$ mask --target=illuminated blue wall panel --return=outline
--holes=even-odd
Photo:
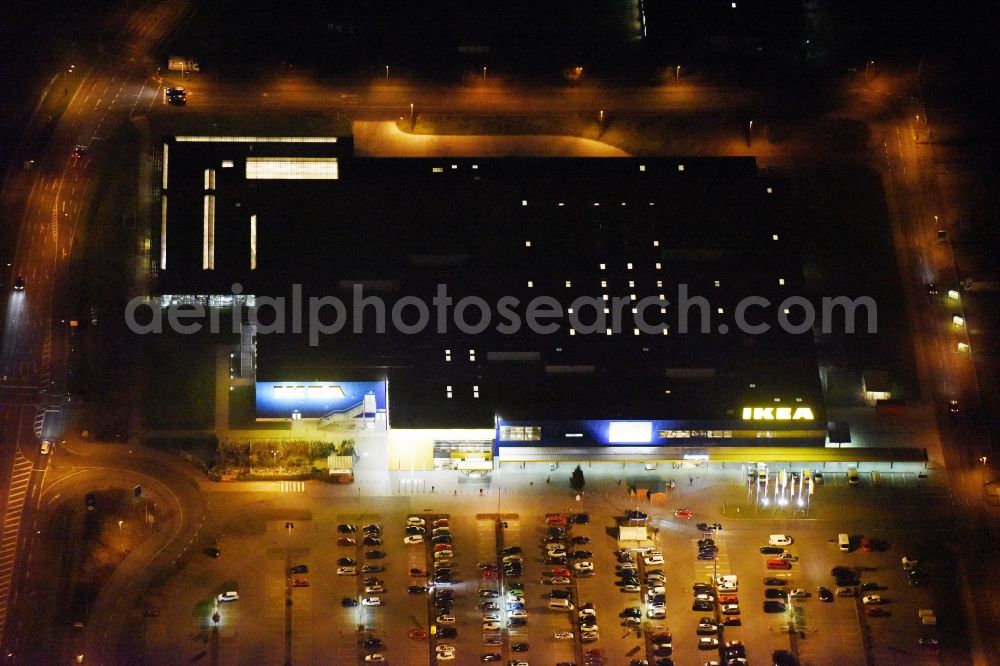
[[[386,381],[354,382],[323,381],[319,382],[256,382],[256,418],[290,418],[297,409],[302,418],[319,418],[334,412],[343,413],[360,410],[357,416],[373,417],[378,412],[384,413],[386,409]]]

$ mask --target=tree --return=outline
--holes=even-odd
[[[570,478],[570,485],[573,490],[578,491],[582,491],[585,485],[585,480],[583,472],[580,466],[577,465]]]

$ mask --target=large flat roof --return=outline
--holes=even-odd
[[[783,183],[759,175],[751,158],[453,159],[383,159],[351,157],[349,143],[175,142],[170,138],[166,267],[158,272],[160,294],[228,293],[234,281],[255,295],[290,296],[292,284],[302,284],[303,296],[332,296],[345,300],[350,315],[353,284],[391,304],[413,295],[429,303],[442,283],[454,300],[475,295],[493,305],[506,296],[524,304],[539,296],[551,297],[566,312],[578,297],[667,297],[668,335],[637,334],[629,322],[617,333],[572,334],[565,318],[555,333],[497,331],[498,311],[484,333],[465,334],[449,322],[447,333],[436,330],[433,309],[430,328],[418,334],[374,333],[373,310],[366,310],[364,332],[322,336],[314,347],[306,334],[261,335],[258,340],[258,379],[272,381],[388,379],[392,427],[492,427],[495,414],[507,419],[634,419],[731,420],[744,405],[792,404],[798,398],[822,415],[822,397],[811,334],[790,335],[775,328],[763,336],[740,333],[733,324],[733,308],[745,296],[761,296],[776,304],[787,296],[805,294],[795,226]],[[251,174],[280,157],[336,158],[335,180],[329,166],[306,166],[303,174],[326,172],[327,179],[247,178],[247,157],[256,158]],[[676,317],[680,284],[710,302],[710,333],[680,334]],[[214,270],[202,270],[206,169],[214,170]],[[250,216],[256,221],[256,267],[251,270]],[[589,324],[601,313],[581,308],[580,319]],[[478,321],[477,309],[471,309],[466,321]],[[646,319],[661,316],[657,306]]]

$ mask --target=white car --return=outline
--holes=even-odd
[[[794,598],[807,598],[811,596],[810,592],[809,592],[803,588],[793,588],[789,593],[789,597]]]
[[[547,557],[567,557],[567,551],[563,548],[548,550],[546,554]]]
[[[405,537],[403,541],[405,545],[409,545],[422,544],[424,541],[424,537],[421,535],[409,535]]]
[[[439,624],[454,624],[456,621],[456,617],[449,615],[438,615],[435,621]]]
[[[562,640],[573,640],[574,636],[573,632],[565,631],[554,632],[553,636],[555,639]]]
[[[578,616],[581,619],[588,616],[596,616],[596,610],[593,608],[584,608],[579,611]]]
[[[621,587],[622,591],[627,593],[640,592],[642,588],[638,585],[632,584],[626,584]]]
[[[371,586],[366,586],[364,589],[365,595],[371,595],[376,594],[385,593],[385,588],[381,585],[373,585]]]
[[[336,575],[341,575],[350,576],[357,575],[357,568],[354,566],[345,566],[343,567],[338,567],[336,571]]]
[[[382,606],[382,602],[379,596],[367,596],[362,599],[362,606]]]
[[[502,625],[498,622],[494,621],[482,622],[482,631],[501,631]]]
[[[657,595],[665,594],[665,588],[662,586],[654,586],[648,588],[646,594],[647,598],[651,598]]]
[[[483,613],[482,616],[482,621],[487,622],[499,622],[501,618],[499,613]]]
[[[656,565],[660,565],[664,564],[664,560],[662,555],[653,554],[655,555],[650,555],[644,558],[644,561],[647,566]]]
[[[862,598],[862,603],[865,605],[878,605],[883,603],[883,598],[879,595],[867,595]]]
[[[569,585],[571,582],[569,578],[565,577],[551,577],[548,582],[552,585]]]
[[[517,610],[512,610],[508,612],[508,618],[527,618],[528,616],[527,611],[522,609]]]
[[[231,602],[235,601],[239,599],[239,593],[236,591],[226,591],[228,592],[220,593],[217,597],[218,602]]]
[[[436,661],[455,661],[455,654],[454,650],[449,652],[438,652],[436,655]]]
[[[454,645],[448,644],[438,644],[435,648],[436,652],[440,653],[443,652],[453,652],[457,649]]]
[[[646,574],[646,580],[647,584],[652,585],[656,584],[661,585],[666,581],[664,574]]]
[[[40,448],[40,455],[47,455],[51,452],[52,445],[51,441],[47,440],[42,440]]]
[[[770,546],[779,547],[788,546],[792,544],[793,540],[790,536],[782,534],[773,534],[768,536],[768,542]]]
[[[665,607],[654,607],[649,609],[647,614],[650,619],[662,619],[666,617]]]
[[[366,655],[364,661],[371,663],[385,663],[386,659],[384,655],[380,653],[376,653],[372,654]]]
[[[425,519],[415,516],[411,516],[407,518],[407,526],[424,526],[426,523]]]
[[[573,565],[574,570],[579,571],[593,571],[594,567],[593,563],[588,561],[584,561],[582,562],[578,562]]]

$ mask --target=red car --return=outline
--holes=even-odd
[[[448,550],[452,550],[451,544],[443,543],[435,544],[434,549],[435,552],[445,551]]]
[[[563,527],[567,526],[568,522],[565,516],[558,514],[550,514],[546,516],[546,524],[550,526],[556,526]]]
[[[414,578],[427,577],[427,572],[421,569],[417,568],[411,568],[409,571],[409,576]]]
[[[870,539],[867,537],[863,537],[861,541],[860,547],[862,551],[867,552],[872,552],[872,545]]]
[[[720,604],[738,604],[738,595],[728,594],[724,595],[721,595],[718,600]]]
[[[409,638],[416,640],[425,640],[429,637],[426,631],[422,629],[411,629],[408,633]]]
[[[690,509],[683,508],[679,509],[676,509],[674,513],[675,517],[689,520],[693,517],[693,513]]]
[[[291,583],[292,587],[309,587],[309,580],[305,578],[297,577],[293,578]]]
[[[557,577],[571,577],[571,572],[569,569],[561,567],[556,567],[551,570],[551,575]]]
[[[481,578],[484,580],[496,580],[499,576],[499,572],[492,570],[481,570]]]

